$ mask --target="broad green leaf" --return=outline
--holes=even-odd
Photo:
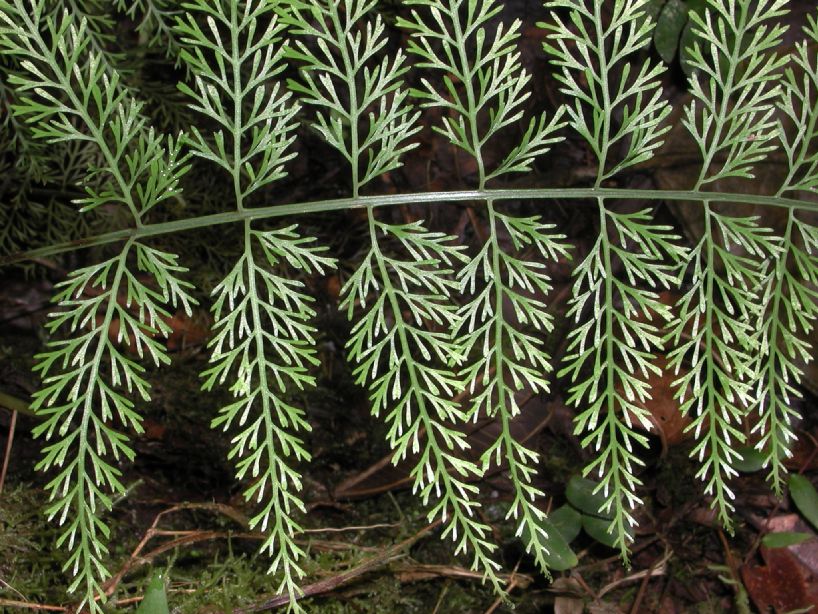
[[[684,0],[667,0],[658,16],[654,32],[654,44],[658,53],[666,63],[671,63],[676,55],[682,32],[688,20],[688,7]]]
[[[166,591],[165,580],[165,574],[161,571],[156,571],[148,585],[143,598],[139,606],[136,611],[136,614],[169,614],[169,610]]]
[[[752,446],[745,445],[737,448],[737,451],[740,456],[736,458],[733,465],[737,471],[744,473],[751,473],[756,472],[762,469],[767,461],[767,456]]]
[[[619,545],[618,539],[615,533],[611,530],[612,526],[610,520],[586,514],[582,514],[582,528],[588,535],[598,542],[606,546],[617,549]],[[631,538],[633,530],[629,531]]]
[[[762,545],[768,548],[783,548],[802,543],[815,537],[813,533],[797,532],[774,532],[765,534],[761,541]]]
[[[691,55],[691,50],[697,41],[697,37],[692,22],[688,20],[682,32],[679,43],[680,53],[680,64],[685,75],[689,78],[692,76],[695,69]]]
[[[809,479],[802,475],[798,474],[794,474],[789,477],[788,483],[790,495],[795,505],[800,512],[814,527],[818,529],[818,493]]]
[[[571,505],[566,504],[554,510],[548,515],[547,519],[559,532],[562,537],[569,543],[573,541],[579,533],[582,527],[582,515]]]
[[[578,476],[573,476],[569,481],[566,490],[566,497],[571,504],[577,509],[586,514],[610,521],[614,517],[611,513],[605,510],[607,502],[607,498],[602,491],[600,483]]]
[[[569,546],[569,541],[563,537],[556,525],[552,524],[546,517],[540,520],[544,532],[548,535],[547,542],[548,546],[547,550],[543,555],[548,568],[553,571],[566,571],[577,566],[578,562],[577,556]],[[525,535],[523,535],[524,540],[527,541]]]

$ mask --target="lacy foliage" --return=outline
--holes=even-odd
[[[557,376],[568,381],[577,434],[592,456],[583,473],[595,478],[613,542],[627,562],[637,520],[652,383],[666,354],[682,412],[690,415],[698,475],[724,527],[731,526],[732,478],[749,434],[764,458],[772,488],[781,493],[794,432],[803,366],[813,355],[807,337],[818,314],[818,231],[804,214],[815,207],[797,197],[818,188],[818,57],[818,22],[813,16],[792,54],[780,53],[786,0],[708,0],[706,12],[691,14],[696,42],[688,52],[691,98],[681,121],[701,153],[701,173],[685,197],[701,206],[704,230],[690,248],[648,208],[625,214],[614,201],[641,197],[640,191],[608,188],[663,147],[671,110],[660,85],[666,67],[646,53],[654,32],[646,0],[550,0],[544,3],[544,49],[566,101],[553,112],[530,112],[529,81],[517,44],[523,24],[503,19],[503,3],[492,0],[407,0],[393,28],[378,12],[377,0],[193,0],[181,5],[161,0],[105,3],[94,0],[0,0],[0,140],[16,162],[2,167],[15,189],[0,189],[0,246],[7,253],[91,235],[99,210],[120,234],[95,238],[113,246],[103,260],[76,270],[60,285],[48,326],[51,340],[36,364],[43,383],[33,402],[41,421],[34,434],[46,441],[38,468],[50,473],[48,514],[62,529],[56,546],[68,549],[67,570],[83,604],[98,612],[108,565],[106,512],[124,491],[120,463],[134,458],[130,437],[142,431],[140,406],[151,398],[144,363],[167,364],[167,319],[176,307],[191,312],[192,288],[178,254],[152,246],[149,237],[208,223],[204,217],[173,226],[162,212],[180,199],[180,183],[194,163],[208,165],[229,188],[218,202],[220,219],[243,225],[243,239],[212,296],[213,332],[204,389],[226,385],[235,399],[220,409],[211,426],[228,431],[237,478],[246,481],[245,497],[256,509],[250,524],[267,535],[262,545],[293,611],[298,611],[305,552],[295,540],[302,529],[301,464],[311,458],[303,436],[311,427],[294,393],[314,385],[317,356],[313,301],[302,279],[336,267],[326,248],[291,223],[272,230],[268,219],[295,209],[262,207],[271,187],[285,178],[302,121],[345,159],[351,206],[365,206],[367,245],[341,291],[340,305],[353,323],[347,348],[355,379],[369,391],[374,416],[385,421],[394,462],[412,458],[412,488],[454,545],[502,593],[492,529],[480,513],[479,480],[491,467],[505,468],[514,490],[508,515],[541,571],[548,575],[549,525],[537,479],[538,454],[511,435],[519,391],[550,392],[555,367],[546,342],[556,323],[550,308],[551,266],[575,258],[567,318],[572,327]],[[386,196],[361,197],[413,155],[426,112],[435,131],[475,164],[474,197],[487,221],[488,236],[472,250],[421,222],[388,223],[379,209],[393,202]],[[530,196],[530,191],[497,189],[514,176],[525,173],[569,135],[586,142],[596,169],[591,186],[597,221],[587,253],[578,253],[559,230],[535,217],[515,215],[502,201]],[[717,208],[719,179],[744,178],[751,194],[754,168],[776,149],[783,151],[788,174],[771,202],[789,208],[783,234]],[[136,24],[136,50],[176,62],[185,112],[173,111],[161,89],[141,83],[131,48],[115,36],[122,17]],[[486,416],[499,422],[498,436],[478,460],[468,460],[464,423]],[[300,203],[303,212],[332,210],[333,203]],[[396,29],[407,35],[405,51],[390,36]],[[45,193],[71,193],[71,203]]]

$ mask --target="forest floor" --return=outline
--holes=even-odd
[[[736,534],[724,534],[701,492],[686,442],[663,447],[660,438],[653,435],[641,492],[644,499],[630,569],[624,567],[616,552],[583,533],[571,542],[579,563],[549,580],[539,574],[504,516],[511,489],[501,472],[480,483],[484,515],[494,528],[514,613],[630,612],[751,612],[747,581],[760,598],[796,603],[815,594],[810,572],[818,561],[818,537],[790,548],[759,548],[769,522],[780,530],[810,531],[794,510],[771,495],[761,472],[742,474],[736,481]],[[468,567],[467,559],[452,556],[450,542],[440,540],[440,527],[426,525],[424,509],[406,487],[407,467],[383,463],[388,454],[380,423],[370,415],[365,396],[352,382],[333,342],[328,341],[320,386],[303,397],[313,429],[308,439],[314,459],[303,467],[307,511],[301,543],[309,553],[304,584],[309,611],[332,613],[431,612],[473,613],[512,612]],[[128,496],[114,506],[110,561],[117,584],[110,597],[110,612],[126,612],[138,602],[154,569],[167,569],[169,601],[173,612],[248,612],[269,610],[276,602],[266,557],[256,555],[260,535],[247,529],[247,506],[232,475],[225,436],[207,426],[219,405],[218,395],[201,395],[198,374],[207,364],[200,345],[178,349],[172,366],[151,374],[155,398],[146,410],[145,433],[135,440],[136,461],[123,467]],[[69,603],[54,527],[44,517],[43,476],[34,472],[40,443],[30,437],[36,419],[18,412],[0,505],[0,605],[24,601],[57,608]],[[553,510],[565,503],[565,486],[589,459],[571,432],[573,411],[562,404],[559,389],[548,399],[534,399],[522,407],[532,431],[527,443],[542,454],[538,485],[549,495],[543,503]],[[30,358],[39,342],[33,331],[3,330],[2,378],[30,390]],[[805,470],[815,466],[814,424],[803,423],[798,458]],[[11,413],[0,412],[0,429],[9,434]],[[472,436],[479,446],[480,428]]]

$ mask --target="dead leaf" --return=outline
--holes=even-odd
[[[662,444],[662,454],[664,455],[669,447],[680,444],[692,436],[684,431],[691,422],[689,416],[682,414],[677,400],[674,396],[677,390],[671,385],[676,379],[684,374],[682,369],[678,375],[668,368],[667,359],[661,355],[656,357],[654,364],[661,369],[661,375],[650,374],[648,380],[652,398],[643,403],[635,402],[648,412],[648,419],[653,427],[650,432],[658,435]],[[639,420],[634,420],[634,424],[639,427]]]
[[[818,608],[818,587],[813,576],[806,571],[788,548],[777,548],[769,549],[761,547],[761,552],[765,565],[745,565],[742,569],[742,578],[750,596],[760,612],[767,612],[771,609],[778,614],[811,607]]]
[[[814,577],[818,579],[818,539],[813,538],[801,543],[792,545],[786,548],[798,561],[805,570]],[[766,520],[765,527],[769,532],[785,532],[814,533],[811,527],[797,514],[782,514]]]

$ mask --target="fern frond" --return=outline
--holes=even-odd
[[[683,122],[701,150],[704,161],[695,189],[726,177],[753,178],[752,166],[766,157],[774,148],[778,132],[774,112],[779,90],[777,81],[787,57],[775,55],[774,51],[780,44],[786,27],[778,20],[787,13],[787,0],[707,0],[708,7],[703,16],[694,11],[690,13],[696,42],[690,52],[690,64],[694,71],[689,83],[693,100],[686,108]]]
[[[644,403],[650,399],[649,377],[661,374],[656,363],[656,351],[662,348],[661,327],[671,319],[670,309],[659,300],[658,290],[676,285],[676,263],[685,253],[668,227],[652,224],[650,210],[629,214],[615,213],[603,198],[598,198],[599,234],[593,248],[576,269],[569,315],[578,326],[569,334],[570,344],[560,376],[571,375],[570,402],[584,408],[574,421],[577,435],[584,435],[583,445],[593,445],[597,456],[584,469],[583,474],[596,473],[600,479],[596,491],[605,495],[602,511],[612,518],[609,530],[626,564],[636,522],[634,510],[641,502],[636,489],[642,484],[635,472],[642,463],[634,448],[645,447],[648,439],[636,426],[651,429]],[[562,90],[574,103],[568,107],[569,125],[587,141],[598,160],[596,187],[616,174],[651,157],[669,128],[663,123],[671,108],[663,98],[659,79],[664,67],[647,61],[635,66],[633,57],[650,42],[652,23],[645,11],[648,0],[615,0],[609,20],[604,19],[603,0],[594,0],[589,8],[583,0],[559,0],[547,3],[553,23],[543,24],[550,36],[544,46],[559,70],[554,77],[563,84]],[[555,10],[568,9],[567,18]]]
[[[788,173],[779,190],[779,195],[791,191],[818,191],[818,154],[813,146],[818,140],[818,109],[816,109],[816,97],[818,97],[818,56],[811,52],[811,46],[818,43],[818,18],[810,14],[805,30],[809,39],[800,41],[791,56],[793,65],[786,68],[777,107],[792,124],[793,130],[786,130],[784,124],[779,124],[778,136],[788,162]]]
[[[358,363],[354,372],[358,383],[368,385],[375,415],[387,410],[388,437],[395,463],[410,452],[420,455],[412,471],[413,489],[430,508],[428,521],[439,517],[448,523],[442,535],[456,541],[456,553],[472,550],[472,568],[481,570],[500,593],[497,564],[491,557],[490,528],[475,516],[477,488],[468,481],[481,475],[478,465],[457,455],[469,445],[459,427],[465,414],[452,399],[462,384],[448,367],[456,350],[449,328],[456,311],[450,299],[455,282],[449,278],[452,263],[463,259],[460,252],[444,234],[428,232],[420,223],[393,225],[377,221],[372,208],[368,208],[370,251],[341,291],[350,319],[357,305],[366,310],[354,327],[349,343],[350,359]],[[313,3],[308,11],[303,3],[293,3],[292,22],[296,32],[311,37],[317,50],[300,41],[293,55],[303,63],[302,82],[290,84],[308,105],[317,107],[316,130],[350,162],[353,197],[373,178],[398,166],[400,155],[416,146],[406,141],[417,131],[417,113],[411,112],[401,80],[405,58],[399,51],[391,61],[374,62],[375,55],[386,43],[382,19],[364,20],[376,3],[371,0],[346,0],[342,3],[329,1]],[[381,245],[386,238],[399,243],[405,258],[390,256]],[[367,306],[372,291],[378,292],[373,304]]]
[[[706,208],[705,231],[685,265],[691,275],[690,286],[678,303],[679,317],[668,335],[675,349],[669,354],[669,364],[678,372],[684,360],[690,369],[674,382],[682,411],[694,415],[689,429],[694,432],[697,444],[691,453],[702,463],[696,476],[705,482],[705,493],[713,496],[713,505],[725,527],[730,529],[733,493],[726,482],[737,473],[732,465],[741,457],[736,448],[747,440],[741,427],[744,416],[758,403],[757,353],[762,346],[761,319],[765,310],[764,298],[759,293],[767,279],[767,259],[778,251],[776,238],[771,236],[769,230],[759,227],[757,219],[726,216]]]
[[[760,373],[762,389],[760,394],[759,419],[752,432],[761,435],[756,447],[764,454],[769,480],[775,493],[782,494],[786,475],[784,460],[792,455],[791,446],[795,439],[794,424],[801,417],[794,407],[795,400],[801,397],[799,386],[803,377],[802,365],[811,362],[813,353],[812,345],[808,340],[818,313],[816,286],[818,279],[818,229],[799,219],[797,209],[789,209],[780,252],[774,262],[770,281],[767,316],[763,320],[762,342],[770,349],[762,358]],[[815,191],[818,187],[818,156],[814,150],[818,138],[818,106],[814,103],[818,92],[818,59],[810,49],[810,45],[818,44],[818,19],[810,15],[805,30],[809,39],[800,41],[791,57],[794,65],[787,67],[777,107],[791,123],[792,127],[779,126],[779,138],[788,162],[788,173],[777,194],[799,191]]]
[[[50,342],[48,351],[37,356],[37,370],[43,378],[43,386],[33,397],[32,407],[43,420],[34,430],[34,435],[55,441],[44,448],[37,470],[57,470],[57,476],[45,486],[50,493],[47,515],[64,526],[56,546],[66,545],[71,553],[63,569],[75,576],[68,591],[81,590],[82,602],[94,612],[101,611],[94,598],[102,594],[100,582],[108,577],[105,559],[109,529],[100,514],[111,509],[110,493],[121,494],[126,490],[119,480],[122,472],[109,460],[133,459],[134,454],[128,443],[128,437],[110,426],[115,419],[125,428],[142,433],[141,419],[131,398],[135,393],[143,401],[149,401],[149,385],[143,377],[144,369],[128,352],[142,358],[147,355],[156,366],[170,362],[167,351],[156,337],[171,332],[166,320],[171,315],[162,305],[183,305],[189,313],[192,300],[187,293],[186,284],[176,276],[185,270],[177,265],[174,256],[130,240],[118,255],[108,260],[73,272],[55,299],[62,309],[50,315],[49,331],[68,331],[72,336],[66,340]],[[129,270],[128,258],[135,256],[138,269],[160,282],[161,294],[145,284]]]
[[[111,12],[112,5],[104,0],[44,0],[38,3],[42,5],[42,12],[39,18],[41,22],[52,20],[72,20],[76,26],[85,23],[83,35],[87,40],[87,53],[77,56],[77,61],[87,62],[92,54],[110,80],[116,76],[121,77],[130,73],[124,62],[125,56],[116,38],[116,23]],[[122,79],[117,79],[115,86],[133,97],[136,93],[131,90]]]
[[[31,177],[19,176],[18,169],[0,161],[0,171],[5,177],[3,189],[0,193],[0,254],[10,254],[22,250],[38,242],[42,221],[47,213],[47,208],[31,194],[32,181]]]
[[[101,612],[107,569],[108,509],[123,490],[121,466],[134,456],[129,434],[142,431],[139,405],[150,397],[147,370],[170,360],[163,342],[174,307],[190,312],[193,300],[177,255],[143,242],[146,238],[235,222],[244,231],[223,279],[212,281],[215,328],[202,387],[226,386],[234,398],[218,410],[210,425],[230,433],[230,456],[253,511],[250,526],[265,533],[261,547],[292,610],[299,611],[306,552],[297,540],[303,512],[301,463],[309,460],[307,411],[293,398],[316,382],[315,307],[303,280],[336,266],[323,247],[289,221],[271,231],[269,218],[361,208],[369,224],[364,257],[341,290],[341,305],[353,323],[347,348],[355,380],[368,389],[373,412],[384,419],[393,462],[410,459],[413,489],[455,547],[503,595],[490,524],[482,516],[478,482],[490,468],[506,468],[514,491],[507,517],[545,574],[551,543],[535,477],[539,455],[512,437],[519,391],[548,392],[553,367],[547,349],[554,322],[548,308],[551,263],[569,258],[564,236],[538,216],[514,216],[503,201],[592,198],[596,214],[590,249],[575,267],[567,318],[574,325],[558,375],[570,379],[568,402],[576,406],[575,432],[592,455],[583,475],[594,477],[611,540],[627,564],[640,502],[640,450],[646,446],[652,388],[666,346],[681,410],[690,416],[698,474],[722,523],[730,529],[731,485],[751,419],[772,487],[780,493],[794,435],[799,391],[813,349],[808,337],[818,316],[818,228],[808,222],[818,184],[818,17],[809,18],[806,42],[779,58],[786,0],[704,0],[707,10],[690,14],[697,40],[690,52],[692,99],[681,120],[700,150],[703,165],[691,190],[640,190],[627,184],[664,142],[670,108],[661,91],[662,67],[644,52],[651,39],[654,0],[547,0],[546,49],[567,102],[554,112],[528,114],[530,78],[517,45],[522,23],[505,19],[499,0],[409,0],[395,23],[410,35],[400,50],[377,0],[0,0],[0,160],[0,250],[29,249],[23,256],[0,256],[4,263],[77,249],[76,235],[103,260],[71,272],[59,288],[47,326],[52,338],[36,362],[43,386],[34,396],[38,436],[46,441],[38,469],[50,472],[48,515],[57,523],[79,609]],[[401,165],[422,122],[413,100],[439,118],[434,130],[477,164],[470,191],[378,195],[377,184]],[[350,197],[274,206],[266,201],[288,170],[300,117],[349,163]],[[587,143],[596,163],[591,187],[494,188],[513,174],[531,172],[538,157],[560,142],[566,125]],[[468,259],[466,246],[422,221],[388,222],[383,212],[394,206],[450,202],[484,206],[489,236]],[[620,210],[614,201],[667,200],[701,203],[704,231],[689,251],[649,210]],[[746,179],[779,142],[789,168],[777,195],[715,192],[723,179]],[[724,213],[718,203],[786,206],[789,217],[781,238],[752,217]],[[495,419],[499,433],[478,460],[468,456],[464,423],[481,415]],[[171,84],[149,69],[158,49],[180,60],[186,81],[173,91],[189,108],[164,95]],[[184,201],[179,193],[192,155],[222,171],[198,177]],[[156,129],[145,108],[167,126],[195,123],[188,135],[167,135]],[[120,45],[121,16],[133,21],[141,40]],[[659,294],[681,286],[676,312]],[[412,57],[418,70],[417,90],[406,87]],[[161,211],[170,198],[179,202],[173,211]]]
[[[520,413],[515,397],[516,391],[548,392],[547,374],[553,369],[542,336],[553,331],[553,318],[548,312],[545,298],[552,288],[543,262],[568,256],[563,235],[549,234],[553,227],[539,222],[537,218],[519,218],[498,213],[489,202],[489,239],[477,255],[460,272],[460,291],[474,296],[460,310],[455,338],[459,340],[458,352],[466,361],[459,374],[471,396],[467,415],[476,420],[481,413],[498,418],[502,432],[481,457],[483,473],[492,465],[507,465],[515,494],[507,516],[518,521],[517,535],[527,535],[525,546],[543,572],[548,573],[546,557],[549,551],[548,534],[543,528],[544,512],[535,505],[535,500],[545,494],[532,484],[539,455],[513,438],[509,422]],[[539,258],[535,261],[522,258],[528,248]],[[499,238],[507,233],[511,245],[504,248]],[[534,331],[519,330],[528,326]],[[482,287],[476,292],[478,281]]]
[[[791,446],[795,439],[794,426],[800,415],[793,407],[795,400],[802,396],[799,387],[803,374],[802,366],[813,359],[812,345],[806,336],[813,330],[818,311],[818,293],[815,289],[818,282],[818,229],[798,219],[795,208],[789,212],[781,251],[776,255],[773,272],[769,277],[768,295],[762,303],[770,308],[761,321],[760,342],[769,350],[761,356],[759,371],[760,387],[758,407],[759,419],[751,432],[761,435],[755,447],[763,453],[768,473],[767,477],[776,494],[782,495],[787,471],[783,462],[792,455]]]
[[[37,182],[42,183],[52,178],[53,174],[52,164],[54,157],[49,155],[46,144],[34,137],[29,126],[13,113],[13,106],[19,103],[17,90],[8,82],[11,74],[20,72],[19,64],[7,56],[3,56],[0,60],[0,124],[8,137],[8,145],[3,150],[16,152],[16,166],[20,172]]]
[[[537,258],[552,259],[567,255],[561,236],[546,234],[550,228],[531,218],[518,218],[498,213],[492,200],[486,202],[489,221],[489,240],[459,274],[461,292],[474,295],[461,309],[453,331],[465,363],[458,374],[473,395],[467,415],[476,419],[481,411],[498,418],[502,432],[481,457],[483,473],[493,464],[507,464],[516,495],[507,515],[519,521],[517,535],[527,534],[525,547],[547,575],[548,534],[543,529],[544,512],[534,504],[543,493],[532,485],[538,455],[513,439],[509,423],[519,413],[514,392],[525,386],[535,391],[547,391],[546,374],[551,370],[550,359],[538,334],[550,333],[553,324],[545,309],[544,297],[551,288],[544,264],[524,259],[522,250],[532,248]],[[430,79],[423,79],[423,89],[417,92],[426,107],[441,107],[446,110],[442,125],[433,128],[477,161],[478,189],[485,189],[487,182],[509,173],[529,171],[535,158],[547,152],[553,144],[563,139],[555,134],[561,126],[562,107],[550,119],[544,114],[530,120],[518,144],[492,168],[488,168],[483,154],[502,130],[521,122],[530,76],[521,66],[515,44],[519,36],[520,22],[516,19],[507,29],[503,23],[494,24],[503,6],[491,0],[472,2],[464,13],[459,1],[414,0],[407,3],[425,9],[421,12],[413,8],[410,19],[399,19],[398,24],[412,32],[408,50],[420,58],[419,66],[442,72],[443,92]],[[508,233],[514,249],[505,249],[500,242],[501,233]],[[525,332],[522,327],[532,327],[537,333]],[[513,315],[503,307],[510,302]]]
[[[176,263],[176,256],[149,247],[131,238],[116,257],[72,273],[55,299],[61,308],[51,316],[49,331],[70,333],[69,339],[49,342],[48,350],[37,357],[44,387],[34,396],[33,407],[44,420],[34,433],[54,442],[45,447],[39,470],[58,469],[58,475],[47,485],[52,503],[46,512],[65,527],[57,542],[71,551],[65,567],[74,577],[69,590],[81,589],[82,605],[99,612],[100,582],[109,575],[103,559],[109,530],[100,514],[111,507],[109,492],[124,493],[119,470],[107,459],[133,458],[127,436],[112,427],[114,421],[139,433],[141,419],[126,392],[148,400],[148,385],[141,375],[145,369],[122,349],[127,345],[141,359],[147,354],[155,365],[169,362],[166,350],[155,336],[169,334],[167,306],[182,304],[189,311],[188,285],[177,277],[185,270]],[[148,130],[135,102],[118,86],[118,74],[109,75],[101,58],[90,50],[87,20],[76,23],[67,13],[58,18],[46,16],[42,0],[0,2],[0,25],[3,50],[19,58],[22,72],[10,78],[22,94],[14,112],[29,122],[38,122],[31,133],[51,143],[76,142],[92,144],[99,152],[100,166],[90,169],[84,181],[87,196],[76,201],[87,210],[103,205],[120,205],[138,226],[153,206],[177,193],[180,178],[188,170],[178,140],[165,139]],[[130,270],[129,259],[152,280],[157,292]]]
[[[178,140],[166,139],[148,128],[139,103],[117,87],[120,80],[116,72],[110,79],[99,57],[89,52],[86,21],[81,21],[78,27],[66,14],[59,21],[48,17],[41,25],[42,2],[35,2],[29,6],[22,0],[15,0],[14,4],[0,3],[1,17],[6,25],[6,52],[23,57],[21,64],[27,75],[11,75],[10,80],[23,94],[13,110],[28,122],[38,122],[32,130],[34,136],[50,143],[69,141],[91,142],[101,153],[102,166],[91,170],[89,178],[100,178],[99,188],[93,180],[86,182],[87,197],[78,201],[85,211],[111,202],[123,205],[134,220],[139,222],[151,207],[178,192],[178,180],[187,170]],[[42,25],[48,35],[46,39],[39,29]],[[87,63],[81,59],[89,53]]]
[[[226,6],[204,0],[196,0],[187,7],[192,11],[177,21],[177,30],[183,42],[188,46],[182,53],[182,60],[195,77],[195,90],[181,82],[179,88],[193,100],[191,108],[214,122],[220,128],[207,138],[196,128],[192,128],[191,145],[195,154],[220,166],[230,174],[236,190],[237,207],[242,211],[247,195],[285,176],[283,164],[295,154],[286,153],[294,138],[292,120],[299,107],[290,103],[291,95],[273,80],[284,69],[282,35],[284,26],[273,12],[271,4],[260,0]],[[205,29],[194,16],[199,13],[208,25]]]
[[[254,230],[250,219],[244,222],[243,254],[214,291],[215,338],[210,342],[212,367],[203,373],[206,390],[231,379],[230,389],[238,400],[222,408],[211,427],[238,428],[229,456],[236,459],[237,479],[253,478],[244,496],[262,507],[249,523],[268,534],[260,549],[272,558],[269,573],[281,572],[284,576],[276,590],[289,596],[291,611],[300,611],[298,581],[305,575],[298,560],[305,554],[294,538],[302,529],[292,516],[306,510],[297,492],[301,490],[301,474],[287,463],[311,458],[295,431],[311,430],[302,409],[287,402],[292,390],[315,385],[309,369],[317,364],[310,297],[302,291],[303,283],[286,278],[274,269],[288,266],[306,275],[334,267],[334,260],[319,254],[324,250],[298,234],[295,226],[269,231]],[[219,130],[206,136],[194,128],[191,143],[195,154],[220,166],[231,178],[237,211],[243,211],[256,191],[285,176],[284,163],[295,155],[289,151],[298,107],[275,79],[285,67],[282,37],[284,26],[267,0],[225,3],[196,0],[185,7],[193,11],[177,21],[177,31],[187,46],[181,57],[195,78],[195,90],[182,83],[179,88],[193,100],[193,108],[214,122]]]
[[[662,327],[672,319],[670,308],[659,299],[659,290],[672,288],[677,281],[675,262],[684,254],[670,228],[652,224],[650,210],[631,214],[615,213],[600,205],[600,231],[596,243],[576,270],[569,316],[577,327],[569,333],[570,342],[559,377],[570,375],[572,385],[568,402],[584,408],[575,420],[575,434],[583,435],[582,446],[593,446],[596,456],[583,470],[583,475],[596,473],[600,479],[596,491],[604,493],[605,501],[600,511],[612,517],[610,530],[625,562],[636,522],[634,510],[642,502],[636,491],[642,483],[635,472],[643,464],[635,449],[647,447],[647,438],[642,431],[651,429],[646,403],[651,399],[649,377],[662,374],[656,363],[656,350],[662,348]],[[614,262],[619,262],[623,273],[616,272]]]
[[[604,20],[603,8],[606,3],[599,0],[553,0],[545,4],[551,11],[551,22],[539,24],[548,31],[548,41],[543,45],[555,65],[562,69],[553,75],[564,86],[560,89],[574,103],[568,105],[569,124],[588,142],[598,160],[597,186],[621,171],[649,159],[662,143],[662,137],[670,127],[662,123],[671,110],[663,98],[659,78],[665,69],[661,63],[643,62],[638,68],[628,59],[650,43],[654,24],[645,11],[650,0],[614,0],[609,23]],[[564,20],[554,9],[568,9],[570,18]],[[621,113],[619,120],[614,119],[617,112]],[[617,151],[617,160],[611,155]]]
[[[285,262],[302,273],[322,272],[335,264],[333,260],[320,255],[322,248],[311,245],[314,240],[301,238],[293,227],[270,231],[254,231],[246,222],[244,252],[225,279],[214,290],[215,337],[209,342],[212,367],[203,373],[207,390],[230,379],[230,388],[237,400],[221,409],[211,425],[226,430],[237,427],[241,429],[233,438],[229,458],[237,458],[237,479],[251,478],[253,482],[244,492],[245,499],[261,503],[261,510],[250,521],[251,528],[257,527],[268,534],[260,549],[272,558],[269,573],[280,571],[284,574],[276,592],[291,595],[293,611],[301,611],[294,598],[301,593],[298,582],[305,574],[297,561],[306,554],[293,538],[302,530],[292,516],[297,511],[306,512],[298,493],[301,489],[301,475],[287,463],[290,458],[300,461],[312,458],[294,431],[311,430],[302,410],[286,401],[292,391],[315,385],[309,368],[317,364],[314,330],[308,323],[316,314],[309,304],[312,299],[303,292],[303,282],[284,278],[270,271]],[[264,256],[260,258],[253,252],[256,246]]]
[[[330,145],[341,153],[351,166],[353,195],[357,196],[361,188],[377,177],[400,166],[400,156],[417,146],[407,141],[420,129],[417,125],[418,113],[412,111],[401,78],[407,69],[403,52],[399,48],[392,57],[382,52],[387,43],[384,20],[378,14],[370,22],[363,19],[377,5],[377,0],[318,0],[307,3],[296,0],[288,0],[284,19],[291,27],[292,33],[306,38],[296,40],[288,54],[300,64],[301,81],[289,81],[290,88],[301,96],[304,103],[315,108],[315,120],[312,125]]]
[[[453,397],[462,389],[461,380],[447,366],[458,354],[449,329],[450,321],[456,317],[456,309],[450,298],[457,284],[451,278],[453,263],[464,260],[459,249],[452,245],[452,237],[426,231],[420,224],[392,225],[370,219],[371,250],[342,289],[342,304],[351,319],[357,305],[367,309],[353,328],[349,343],[350,359],[358,363],[353,373],[358,383],[368,385],[375,416],[387,411],[385,419],[389,425],[388,437],[395,463],[411,454],[419,455],[411,474],[413,489],[431,509],[426,516],[429,522],[439,517],[447,524],[442,536],[452,538],[456,544],[455,553],[472,552],[472,569],[482,571],[499,593],[503,592],[496,574],[500,566],[490,557],[496,547],[491,541],[491,529],[475,515],[480,504],[474,500],[479,489],[469,481],[482,475],[479,466],[458,454],[470,446],[459,427],[467,417]],[[398,242],[408,259],[389,256],[380,246],[380,234]]]
[[[765,290],[770,273],[769,260],[780,256],[779,240],[753,218],[734,217],[717,213],[703,194],[704,233],[684,266],[690,277],[690,288],[678,302],[679,320],[668,335],[676,347],[670,355],[670,364],[678,374],[683,362],[689,364],[691,370],[675,382],[683,411],[693,413],[692,429],[698,442],[691,454],[702,462],[696,477],[701,478],[723,525],[730,530],[733,493],[727,481],[736,474],[733,463],[741,457],[735,449],[747,439],[740,425],[747,414],[762,400],[759,372],[766,334],[762,321],[771,294]],[[728,177],[752,177],[752,167],[772,150],[779,130],[773,114],[778,93],[777,75],[785,61],[774,53],[785,27],[776,21],[786,12],[784,0],[729,0],[725,2],[709,1],[704,16],[690,14],[699,40],[690,51],[691,64],[696,71],[691,78],[692,101],[686,108],[683,122],[702,152],[703,165],[694,189],[699,190],[716,180]]]
[[[55,18],[61,13],[67,14],[76,22],[84,21],[87,25],[87,36],[90,46],[90,50],[105,66],[106,73],[112,76],[116,73],[122,74],[124,70],[122,63],[124,55],[117,43],[115,22],[111,13],[111,4],[103,0],[60,0],[56,2],[47,2],[46,7],[51,9],[49,15]]]
[[[531,118],[521,140],[494,169],[486,168],[483,152],[490,140],[505,128],[518,124],[524,115],[523,106],[530,95],[527,87],[531,77],[519,63],[520,53],[515,46],[521,23],[515,19],[507,29],[501,21],[495,28],[493,22],[503,7],[494,0],[478,0],[470,3],[465,15],[461,10],[462,1],[407,0],[409,6],[421,6],[428,9],[422,14],[413,8],[410,19],[399,18],[398,24],[412,32],[408,50],[420,58],[419,67],[430,68],[443,73],[444,91],[440,91],[429,79],[422,79],[423,89],[414,92],[424,100],[423,107],[440,107],[448,111],[441,126],[434,126],[434,130],[445,136],[449,141],[474,157],[478,165],[478,187],[483,190],[487,181],[512,172],[527,172],[534,159],[548,151],[553,144],[563,139],[554,134],[561,126],[562,108],[549,119],[543,114],[538,118]]]

